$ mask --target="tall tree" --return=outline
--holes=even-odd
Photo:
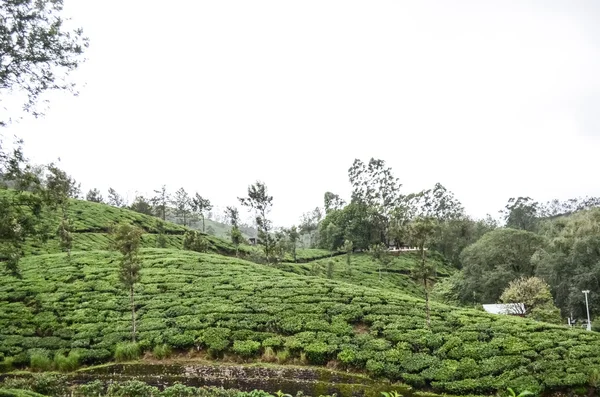
[[[346,258],[347,274],[350,275],[352,274],[351,259],[354,249],[354,247],[352,241],[346,240],[344,243],[343,249],[346,253]]]
[[[45,194],[48,205],[60,211],[61,219],[57,232],[60,242],[61,249],[67,252],[67,256],[70,261],[71,255],[72,244],[71,223],[68,215],[69,203],[69,198],[76,196],[79,189],[75,180],[64,171],[60,169],[53,163],[48,166],[48,175],[45,182]]]
[[[412,276],[423,284],[425,294],[426,312],[426,323],[428,328],[430,328],[430,316],[429,297],[431,282],[436,278],[436,269],[432,262],[426,260],[426,248],[429,240],[435,232],[436,224],[433,218],[419,217],[410,223],[408,235],[412,245],[417,247],[419,251],[420,259],[418,266],[414,267],[412,271]]]
[[[326,192],[324,195],[324,203],[325,213],[327,213],[331,211],[332,210],[339,210],[343,208],[345,204],[346,204],[344,200],[340,198],[340,196],[331,192]]]
[[[400,193],[401,184],[394,176],[391,168],[386,166],[383,160],[371,158],[367,165],[357,158],[351,167],[348,171],[350,182],[352,186],[352,202],[357,203],[361,203],[367,207],[368,221],[370,223],[372,232],[378,235],[377,240],[386,244],[390,243],[389,228],[390,220],[392,213],[397,206],[402,197]]]
[[[63,90],[74,92],[74,84],[69,81],[69,75],[83,60],[83,51],[89,45],[81,29],[69,31],[65,28],[62,17],[63,0],[4,0],[0,4],[0,97],[5,98],[16,92],[15,99],[26,98],[22,106],[23,110],[37,116],[42,114],[43,110],[38,107],[42,94],[47,91]],[[8,123],[9,119],[0,119],[0,126]]]
[[[46,235],[47,229],[44,220],[45,203],[42,182],[36,168],[31,166],[24,156],[22,148],[22,141],[18,141],[12,152],[6,152],[0,144],[0,262],[3,262],[5,269],[15,276],[19,276],[19,260],[23,254],[22,246],[27,238]],[[9,186],[13,190],[8,190]]]
[[[131,225],[125,224],[120,224],[114,232],[114,242],[117,249],[122,255],[119,270],[119,278],[124,287],[128,289],[132,316],[132,341],[136,342],[136,321],[135,298],[134,294],[135,286],[141,279],[141,261],[139,257],[139,250],[141,243],[142,230]]]
[[[515,229],[519,229],[529,231],[535,231],[537,225],[539,214],[539,203],[528,197],[519,197],[517,198],[510,198],[502,213],[504,217],[507,227]]]
[[[138,195],[129,207],[132,210],[136,212],[148,215],[153,215],[153,211],[152,206],[149,200],[147,200],[144,196],[140,195]]]
[[[299,228],[299,232],[303,239],[304,244],[305,236],[308,240],[308,247],[313,248],[317,246],[318,240],[318,233],[319,223],[322,219],[323,216],[322,211],[318,206],[312,211],[303,213],[300,224]]]
[[[154,206],[155,212],[158,217],[162,218],[163,221],[166,221],[166,216],[168,208],[168,205],[170,201],[170,194],[168,193],[165,184],[158,190],[154,190],[155,196],[151,200],[152,205]]]
[[[175,212],[177,219],[184,225],[182,226],[187,226],[192,208],[192,201],[187,192],[183,188],[179,188],[175,193],[172,203],[175,207]]]
[[[213,206],[209,200],[196,193],[191,202],[191,207],[194,212],[201,217],[202,221],[202,227],[203,233],[205,230],[205,212],[212,210]]]
[[[92,202],[101,203],[105,202],[100,191],[96,188],[93,189],[89,190],[87,194],[86,195],[86,200]]]
[[[284,232],[287,238],[290,253],[291,253],[294,263],[298,262],[297,261],[297,255],[296,248],[297,250],[297,245],[300,235],[296,226],[293,226],[287,229],[284,229]]]
[[[231,206],[227,206],[225,212],[225,216],[226,220],[230,223],[231,229],[229,233],[232,243],[235,247],[236,251],[236,257],[240,256],[239,255],[239,245],[243,242],[243,237],[241,232],[239,228],[239,213],[237,208]]]
[[[111,186],[108,191],[108,204],[109,204],[115,207],[120,208],[125,206],[125,201],[121,195],[114,189]]]
[[[369,248],[369,253],[373,259],[378,265],[379,281],[382,282],[382,268],[387,268],[391,262],[391,258],[388,251],[387,247],[382,243],[378,243],[373,245]]]
[[[256,224],[258,231],[258,244],[262,246],[267,262],[271,260],[274,246],[274,240],[270,233],[272,229],[272,222],[267,217],[272,207],[273,197],[269,195],[266,184],[262,182],[258,181],[256,183],[248,187],[247,197],[243,198],[238,198],[242,206],[246,206],[249,210],[254,211]]]
[[[464,249],[460,256],[464,277],[461,294],[461,300],[466,303],[492,303],[498,300],[503,290],[508,286],[509,282],[520,277],[530,277],[536,275],[536,264],[532,259],[533,255],[545,246],[544,238],[531,232],[507,228],[502,228],[488,232],[477,241]]]

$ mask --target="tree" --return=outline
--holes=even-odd
[[[517,303],[522,303],[524,308],[515,305],[515,314],[521,314],[541,321],[561,323],[560,311],[554,304],[549,285],[541,279],[537,277],[521,277],[521,278],[511,281],[500,297],[501,301],[506,304]]]
[[[561,309],[563,315],[573,316],[577,318],[586,318],[586,310],[581,291],[585,290],[600,291],[600,208],[593,208],[570,215],[540,222],[538,232],[547,242],[544,247],[536,252],[531,259],[536,275],[544,280],[549,284],[557,306]],[[600,294],[594,293],[589,295],[589,305],[591,316],[600,314]]]
[[[238,198],[242,206],[246,207],[250,210],[254,211],[255,215],[255,219],[258,231],[258,237],[257,235],[258,244],[262,246],[267,262],[271,259],[274,243],[274,239],[270,234],[272,227],[272,223],[267,217],[272,207],[273,196],[269,196],[266,185],[262,182],[258,181],[254,184],[249,186],[247,192],[248,196],[244,198]]]
[[[415,204],[418,206],[417,211],[418,216],[435,219],[438,223],[446,221],[460,218],[464,216],[464,209],[461,203],[455,198],[453,193],[447,190],[444,186],[439,183],[436,183],[433,189],[425,190],[415,196]]]
[[[293,226],[287,229],[284,229],[284,232],[287,238],[289,249],[289,251],[292,256],[294,263],[298,262],[297,261],[297,255],[296,251],[298,239],[299,239],[300,235],[296,226]]]
[[[47,236],[48,226],[44,221],[47,200],[44,199],[44,189],[38,170],[29,164],[24,156],[22,148],[22,141],[18,141],[12,152],[5,152],[0,145],[0,262],[3,262],[5,269],[14,276],[19,276],[19,260],[23,254],[22,246],[27,238]],[[9,185],[12,190],[8,191]]]
[[[125,202],[122,196],[118,194],[116,190],[112,188],[109,188],[108,193],[108,204],[118,208],[124,207],[125,206]]]
[[[205,237],[195,230],[189,230],[184,234],[183,245],[183,250],[189,250],[203,253],[208,251],[209,247],[209,244]]]
[[[329,222],[324,229],[320,232],[321,238],[322,246],[330,251],[331,255],[329,256],[333,256],[333,254],[341,245],[343,241],[343,231],[333,222]]]
[[[94,189],[89,190],[87,194],[86,195],[86,200],[92,202],[101,203],[105,202],[102,196],[100,191],[98,189],[94,188]]]
[[[391,262],[391,258],[389,254],[387,247],[381,243],[372,245],[369,249],[369,253],[373,259],[377,262],[378,266],[379,280],[381,283],[382,279],[382,268],[387,268]]]
[[[232,243],[235,247],[236,251],[236,257],[238,257],[239,251],[239,245],[243,242],[243,237],[241,232],[239,228],[239,213],[236,207],[228,206],[225,211],[225,217],[229,222],[231,226],[231,229],[229,233]]]
[[[388,245],[390,240],[389,233],[389,224],[391,215],[401,199],[400,191],[401,185],[398,179],[393,176],[392,169],[385,166],[385,161],[371,158],[368,164],[363,163],[360,159],[356,159],[351,167],[348,171],[350,182],[352,186],[352,195],[351,203],[359,203],[366,207],[367,220],[369,224],[370,231],[372,235],[376,236],[376,242],[382,242]],[[352,239],[356,245],[356,240]]]
[[[332,210],[339,210],[343,208],[345,204],[346,204],[344,200],[339,197],[340,196],[331,192],[326,192],[324,195],[324,203],[325,213],[327,213]]]
[[[318,234],[319,224],[323,217],[322,211],[318,206],[312,211],[303,213],[300,224],[299,228],[299,232],[303,239],[304,240],[305,235],[308,239],[308,244],[311,249],[317,246],[318,240]]]
[[[149,200],[148,200],[143,196],[138,194],[130,206],[129,208],[134,211],[140,213],[152,216],[153,215],[153,211],[152,206]]]
[[[289,242],[285,233],[285,231],[281,230],[277,230],[274,234],[274,245],[273,250],[275,262],[278,263],[282,262],[284,260],[285,254],[288,250]]]
[[[346,240],[345,240],[343,248],[343,251],[346,252],[346,258],[347,274],[350,275],[352,274],[351,263],[351,258],[354,249],[352,241]]]
[[[155,212],[158,217],[162,218],[163,221],[166,221],[166,217],[168,206],[169,201],[170,203],[170,196],[167,191],[165,184],[158,190],[154,190],[155,196],[151,200],[152,205],[154,206]]]
[[[54,164],[50,164],[47,168],[49,173],[46,178],[44,191],[47,204],[54,209],[60,209],[61,220],[57,232],[60,242],[60,246],[62,250],[67,252],[68,261],[71,257],[72,241],[71,229],[72,229],[70,220],[68,216],[69,198],[76,196],[78,194],[79,188],[75,180]]]
[[[462,264],[464,279],[461,294],[461,300],[466,303],[489,303],[496,302],[510,281],[522,277],[530,277],[536,275],[536,265],[532,258],[534,254],[545,246],[544,238],[528,231],[504,228],[491,231],[482,236],[478,241],[464,249],[460,256]]]
[[[212,210],[213,207],[210,200],[204,198],[200,195],[197,192],[192,200],[191,205],[192,211],[197,214],[202,218],[202,227],[203,233],[205,230],[205,217],[204,212]]]
[[[156,247],[159,248],[166,248],[167,244],[167,242],[165,234],[165,225],[164,221],[158,220],[156,222],[157,237],[156,235]]]
[[[114,232],[114,241],[116,249],[122,254],[119,269],[119,279],[124,286],[129,292],[132,317],[132,341],[136,342],[136,317],[134,292],[135,286],[141,279],[141,261],[138,255],[141,242],[142,230],[131,225],[126,224],[122,224],[117,226]]]
[[[23,110],[32,114],[36,117],[44,113],[37,105],[45,91],[67,91],[74,92],[74,84],[69,81],[69,75],[83,60],[83,53],[89,42],[80,29],[69,31],[65,29],[61,16],[63,5],[63,0],[5,0],[0,3],[0,97],[5,99],[11,94],[20,101],[24,98]],[[0,127],[10,121],[5,119],[0,121]]]
[[[435,232],[436,224],[434,219],[426,217],[418,217],[410,223],[408,234],[410,243],[418,248],[421,259],[416,267],[412,271],[412,276],[423,284],[425,294],[426,312],[426,323],[428,328],[430,328],[430,318],[429,295],[430,281],[434,280],[436,276],[436,269],[432,262],[426,260],[426,247],[429,240]]]
[[[535,231],[537,224],[539,215],[538,211],[539,203],[534,201],[531,197],[519,197],[517,198],[510,198],[505,208],[502,212],[506,223],[506,227],[530,231]]]
[[[179,221],[182,222],[183,226],[187,226],[190,215],[192,208],[192,201],[187,193],[182,187],[175,192],[175,195],[172,203],[175,207],[175,214]]]

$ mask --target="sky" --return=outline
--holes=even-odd
[[[220,207],[235,205],[251,183],[264,180],[274,198],[272,218],[279,227],[297,223],[301,214],[321,204],[324,192],[331,191],[348,198],[351,192],[347,172],[354,159],[383,158],[401,181],[403,193],[419,191],[440,182],[457,196],[472,217],[496,216],[510,197],[529,196],[539,201],[600,194],[599,174],[600,168],[600,4],[596,1],[506,0],[440,1],[171,1],[135,0],[65,0],[65,14],[91,39],[86,62],[73,76],[79,84],[80,95],[52,94],[45,118],[28,117],[7,127],[5,133],[24,138],[26,153],[34,163],[57,161],[82,184],[83,193],[96,186],[105,194],[110,186],[131,200],[137,194],[150,195],[163,184],[172,192],[183,186],[190,193],[198,192]]]

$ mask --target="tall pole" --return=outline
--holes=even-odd
[[[583,290],[582,293],[584,293],[585,297],[586,304],[587,318],[587,331],[591,331],[591,326],[589,310],[588,299],[588,293],[591,291],[587,290]]]

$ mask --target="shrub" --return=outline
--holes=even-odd
[[[39,349],[35,349],[29,352],[30,360],[30,366],[33,371],[49,371],[52,367],[52,361],[49,357],[49,353],[47,350]]]
[[[162,397],[191,397],[199,395],[198,393],[198,389],[194,387],[189,387],[177,382],[170,386],[165,388],[161,394]]]
[[[288,349],[285,349],[278,351],[276,355],[277,361],[279,363],[284,363],[288,361],[290,357],[290,352]]]
[[[229,345],[229,336],[231,332],[228,328],[208,328],[203,331],[201,335],[198,339],[206,346],[211,354],[219,353],[225,350]]]
[[[125,343],[121,343],[117,344],[115,352],[115,360],[119,362],[139,359],[141,352],[138,343],[127,342]]]
[[[266,362],[275,362],[277,359],[277,357],[274,351],[271,347],[265,347],[261,359]]]
[[[166,344],[161,344],[163,345],[159,345],[155,346],[152,352],[154,357],[160,360],[171,357],[172,351],[172,350],[170,346]]]
[[[13,358],[11,357],[4,357],[4,360],[0,362],[0,373],[4,372],[8,372],[12,370],[13,366]]]
[[[79,386],[78,390],[82,397],[97,397],[101,395],[104,390],[104,384],[101,380],[96,380],[89,383]]]
[[[305,347],[305,352],[309,362],[318,365],[322,365],[326,363],[329,359],[329,354],[332,349],[325,343],[321,341],[312,343]]]
[[[107,395],[117,397],[146,397],[155,395],[159,395],[159,389],[153,386],[150,386],[145,383],[141,381],[134,380],[120,383],[113,383],[108,387]]]
[[[62,372],[70,372],[75,370],[79,367],[80,355],[75,351],[71,351],[68,356],[68,357],[61,353],[56,353],[54,359],[54,364],[57,369]]]
[[[248,358],[254,356],[259,351],[261,346],[260,342],[249,340],[244,341],[240,341],[236,340],[235,342],[234,340],[233,351],[243,357]]]

